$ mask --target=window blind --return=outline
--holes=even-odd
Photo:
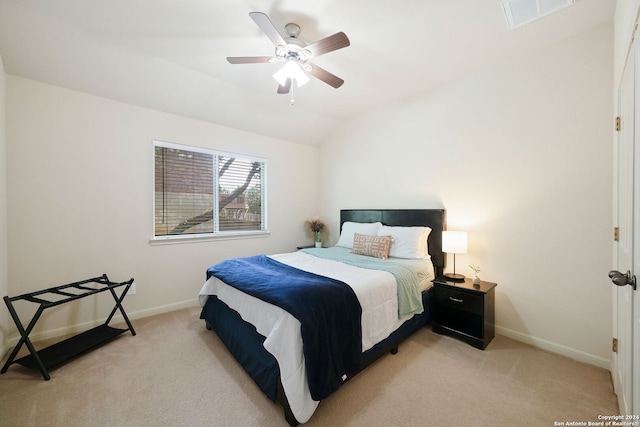
[[[213,234],[266,230],[265,197],[266,160],[246,157],[204,149],[154,141],[155,208],[155,237]]]

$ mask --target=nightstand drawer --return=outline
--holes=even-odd
[[[476,295],[448,288],[436,287],[435,292],[435,301],[437,305],[445,306],[475,314],[482,313],[483,307],[483,295]]]

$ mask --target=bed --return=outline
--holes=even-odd
[[[308,421],[321,400],[386,353],[396,354],[400,342],[426,324],[432,317],[432,280],[443,272],[445,262],[441,238],[446,222],[445,210],[439,209],[400,209],[366,210],[340,210],[340,238],[336,247],[323,249],[304,249],[293,253],[232,259],[217,264],[207,269],[207,278],[199,296],[206,327],[215,331],[225,345],[267,397],[283,405],[286,421],[292,426]],[[426,256],[410,259],[417,248],[402,246],[406,236],[424,238]],[[385,249],[390,256],[385,260]]]

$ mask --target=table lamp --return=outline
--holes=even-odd
[[[450,280],[457,281],[464,281],[465,276],[461,274],[456,274],[455,269],[455,253],[467,253],[467,233],[460,231],[443,231],[442,238],[442,250],[446,253],[453,253],[453,273],[444,273],[444,277]]]

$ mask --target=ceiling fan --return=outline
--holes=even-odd
[[[239,57],[227,57],[228,62],[232,64],[265,63],[284,63],[284,67],[273,75],[279,84],[277,93],[286,94],[290,92],[294,79],[299,87],[309,81],[306,72],[333,87],[338,88],[344,83],[342,79],[314,64],[309,63],[312,59],[323,54],[349,46],[350,42],[347,36],[342,31],[308,45],[298,39],[300,28],[296,23],[288,23],[284,29],[287,37],[282,36],[275,27],[267,15],[261,12],[250,12],[249,15],[260,28],[275,45],[275,56]]]

